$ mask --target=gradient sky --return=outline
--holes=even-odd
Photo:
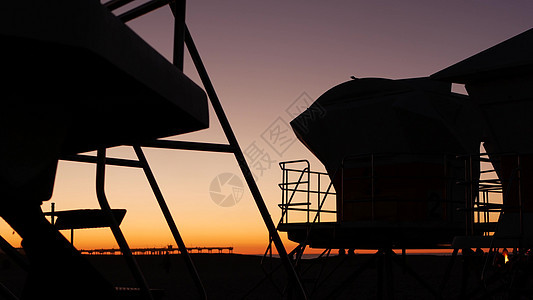
[[[190,0],[187,4],[187,23],[235,133],[243,150],[254,143],[275,161],[258,179],[258,184],[275,223],[279,220],[280,192],[278,186],[282,175],[276,162],[303,158],[310,159],[313,169],[324,169],[306,148],[296,142],[280,156],[260,137],[276,120],[291,121],[286,109],[304,93],[315,99],[331,87],[348,80],[351,76],[366,77],[404,78],[426,76],[522,32],[532,27],[533,1],[520,0],[402,1],[238,1]],[[246,190],[240,202],[231,207],[220,207],[210,199],[209,188],[212,180],[221,173],[233,173],[242,176],[232,155],[172,150],[146,149],[146,154],[187,246],[233,246],[238,253],[262,253],[268,242],[268,234],[250,193]],[[141,170],[108,166],[107,193],[112,207],[128,209],[122,228],[131,247],[163,247],[174,242]],[[98,208],[95,192],[95,166],[80,163],[60,162],[52,201],[44,203],[43,210],[48,211],[51,202],[55,202],[58,210],[81,208]],[[127,24],[169,60],[172,56],[173,35],[172,14],[167,6]],[[74,244],[79,248],[106,248],[117,247],[108,229],[76,230]],[[176,138],[184,140],[226,142],[212,112],[210,129]],[[21,240],[2,222],[0,233],[17,247]],[[110,150],[110,156],[133,158],[133,151],[126,148]],[[185,73],[200,83],[190,60],[186,58]],[[130,7],[146,1],[135,1]],[[287,249],[295,246],[288,242]]]

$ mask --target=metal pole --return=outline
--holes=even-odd
[[[51,204],[51,224],[54,225],[55,225],[55,204],[53,201]]]
[[[374,199],[375,195],[374,176],[375,178],[374,169],[374,154],[371,154],[371,211],[372,221],[376,220],[375,219],[375,212]]]
[[[469,174],[470,178],[469,183],[469,193],[470,197],[469,201],[470,209],[468,213],[469,213],[470,219],[470,225],[469,223],[470,229],[470,233],[473,237],[474,233],[474,197],[475,197],[473,193],[473,172],[472,155],[470,155],[469,158]]]
[[[449,207],[448,201],[452,200],[453,199],[448,199],[448,195],[453,195],[453,193],[450,193],[449,189],[451,189],[451,188],[448,176],[448,161],[446,153],[443,157],[444,160],[443,164],[444,164],[443,172],[444,170],[444,198],[443,213],[444,217],[443,219],[449,222],[453,220],[448,220],[448,205]]]
[[[6,286],[1,283],[0,284],[0,295],[2,299],[6,299],[17,300],[20,299],[14,295]]]
[[[205,289],[194,264],[187,250],[187,248],[179,232],[161,191],[153,174],[150,168],[147,160],[140,146],[133,146],[135,152],[143,167],[145,175],[148,180],[151,187],[167,223],[176,242],[179,250],[186,263],[187,267],[193,278],[196,286],[202,298],[207,299],[207,295]]]
[[[310,219],[310,201],[311,201],[310,197],[310,193],[311,187],[310,188],[311,182],[311,175],[310,170],[310,166],[308,163],[307,174],[307,200],[307,223],[309,223]]]
[[[453,266],[457,257],[458,251],[459,250],[458,248],[454,248],[453,252],[445,272],[443,280],[441,283],[439,290],[440,294],[442,294],[450,277]]]
[[[469,201],[468,182],[469,178],[468,173],[468,159],[465,159],[464,164],[464,181],[465,201],[465,209],[466,207],[465,215],[465,235],[469,237],[469,228],[468,230],[469,224],[469,209],[468,205]]]
[[[125,23],[143,15],[148,13],[165,5],[172,0],[151,0],[132,9],[117,16],[117,18],[118,18]]]
[[[285,219],[285,223],[288,223],[288,207],[284,206],[289,202],[287,201],[288,197],[288,185],[285,185],[289,182],[288,177],[288,172],[285,168],[285,164],[283,162],[282,181],[283,185],[282,194],[282,202],[283,206],[282,215],[282,221],[283,219],[283,215]]]
[[[320,203],[321,197],[321,181],[320,183],[321,174],[319,173],[317,173],[317,182],[318,186],[317,201],[317,209],[318,219],[318,223],[320,223],[320,211],[321,207]],[[326,194],[325,196],[327,196]]]
[[[112,11],[130,3],[131,2],[135,1],[133,0],[112,0],[110,1],[103,4],[103,5],[109,9],[111,11]]]
[[[173,63],[179,70],[183,71],[184,61],[184,46],[185,26],[186,4],[186,0],[175,0],[170,5],[174,12],[175,21],[174,32],[174,42]]]
[[[134,258],[125,238],[115,218],[105,195],[105,171],[106,149],[102,148],[97,150],[96,188],[97,198],[100,206],[106,215],[112,232],[131,271],[133,276],[139,287],[144,298],[153,300],[152,296],[147,283],[137,263]]]
[[[336,201],[337,207],[337,223],[339,223],[343,221],[344,217],[344,200],[345,196],[344,191],[344,160],[343,158],[341,165],[341,183],[340,181],[341,189],[341,195],[340,208],[338,206],[339,202],[338,200]],[[339,208],[340,210],[340,214],[339,213]],[[339,218],[339,214],[340,216],[340,220]]]
[[[291,262],[281,239],[274,224],[257,185],[246,161],[243,153],[234,134],[213,86],[190,33],[186,25],[185,27],[185,42],[209,98],[230,145],[234,147],[234,154],[237,161],[266,226],[277,250],[283,264],[289,277],[296,285],[304,299],[307,299],[307,295],[298,275]]]
[[[520,233],[520,237],[522,240],[524,230],[523,225],[523,214],[522,199],[521,178],[521,167],[520,154],[517,154],[517,173],[518,193],[519,214],[519,219],[520,225],[519,223],[520,229],[519,227]]]
[[[385,268],[384,261],[385,252],[382,248],[381,250],[380,248],[377,260],[377,267],[376,265],[377,271],[377,299],[383,300],[383,293],[384,269]]]
[[[437,299],[442,299],[442,298],[441,294],[437,291],[430,285],[418,274],[410,267],[407,265],[405,265],[405,269],[407,273],[417,281],[428,291]],[[391,251],[390,254],[392,261],[401,266],[402,264],[401,259],[397,257],[395,253]]]
[[[385,282],[385,286],[387,294],[387,299],[394,299],[394,280],[392,264],[392,249],[387,249],[385,253],[384,254],[384,262]]]
[[[285,218],[284,209],[284,204],[285,204],[284,200],[284,196],[285,192],[284,193],[285,183],[285,171],[282,165],[282,163],[279,164],[281,171],[282,169],[282,179],[280,187],[281,189],[281,205],[282,215],[279,222],[284,223]]]

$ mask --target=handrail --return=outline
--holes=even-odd
[[[457,178],[448,170],[447,163],[450,159],[465,158],[477,162],[491,162],[492,158],[485,158],[486,154],[476,156],[458,155],[446,153],[381,153],[377,154],[369,153],[348,155],[344,157],[338,170],[341,174],[340,187],[340,194],[342,198],[347,197],[343,191],[346,179],[354,180],[367,178],[371,180],[371,189],[368,200],[373,204],[372,215],[374,220],[376,212],[375,202],[385,199],[376,198],[375,189],[375,180],[382,178],[392,179],[397,178],[402,178],[402,176],[382,176],[374,172],[375,165],[383,159],[387,160],[396,157],[404,157],[408,160],[420,156],[435,159],[441,158],[444,162],[443,175],[431,175],[430,178],[443,178],[445,186],[462,185],[468,185],[469,195],[468,199],[476,199],[471,205],[473,209],[466,210],[479,212],[475,222],[488,221],[488,213],[483,219],[480,212],[487,212],[487,206],[483,206],[481,194],[486,193],[496,194],[501,193],[501,179],[479,179],[474,183],[469,176],[462,180]],[[278,185],[282,191],[282,202],[279,206],[282,210],[282,217],[279,223],[288,222],[290,211],[301,210],[301,206],[314,201],[302,201],[306,204],[292,205],[285,205],[292,203],[296,193],[306,193],[310,196],[314,194],[318,196],[317,208],[308,211],[316,214],[316,219],[320,223],[320,212],[327,212],[320,207],[324,204],[321,198],[336,194],[330,188],[326,191],[322,190],[321,186],[312,186],[321,180],[321,176],[329,176],[328,173],[313,171],[309,169],[296,168],[292,165],[299,163],[309,164],[308,160],[294,160],[279,163],[283,173],[283,181]],[[369,176],[348,176],[343,172],[347,165],[359,159],[364,165],[369,165],[372,171]],[[443,201],[454,207],[462,201],[454,201],[453,197],[445,196]],[[344,198],[336,203],[341,206],[335,209],[335,213],[342,212]],[[289,175],[299,173],[299,180],[289,180]],[[474,173],[489,175],[492,170],[480,170]],[[408,179],[427,178],[429,176],[418,176],[414,174]],[[338,213],[337,221],[342,221],[342,213]],[[309,175],[309,181],[302,180],[305,174]],[[312,223],[312,218],[308,218],[306,223]],[[478,189],[480,193],[480,198],[475,193]],[[468,222],[473,222],[475,218],[470,218]],[[330,209],[327,213],[334,213]],[[467,227],[472,228],[473,224]],[[306,187],[302,187],[305,183]]]
[[[323,196],[324,200],[328,195],[336,194],[330,191],[332,182],[326,191],[321,190],[321,176],[329,176],[327,173],[314,171],[310,170],[310,164],[308,160],[293,160],[279,163],[282,173],[282,183],[277,184],[282,192],[282,203],[278,205],[282,211],[279,224],[285,223],[289,223],[289,212],[294,211],[307,212],[305,223],[314,223],[320,220],[320,213],[331,213],[336,214],[337,210],[323,210],[322,207],[324,203]],[[297,193],[304,193],[306,200],[296,203],[292,202]],[[291,174],[298,174],[298,180],[291,180]],[[294,164],[305,164],[302,168],[293,167]],[[316,209],[309,207],[316,201],[317,204]],[[311,195],[317,195],[316,200],[312,200]],[[311,221],[311,213],[315,213],[313,217],[313,221]],[[316,188],[313,188],[313,184],[316,184]],[[308,206],[305,208],[300,208],[303,206]]]
[[[284,176],[288,176],[288,171],[285,170],[285,165],[289,163],[293,164],[294,163],[298,163],[305,162],[307,166],[307,167],[302,170],[301,171],[300,176],[298,180],[295,184],[296,185],[290,197],[291,198],[285,199],[284,196],[288,196],[288,194],[282,193],[282,204],[286,204],[290,204],[295,194],[297,189],[300,184],[302,179],[306,172],[310,170],[310,165],[309,161],[305,160],[296,160],[298,161],[284,162],[280,162],[279,164],[282,170],[283,174],[284,182],[286,186],[285,179],[289,180],[287,179],[289,178]],[[288,210],[286,206],[286,210],[282,210],[282,213],[280,223],[282,219],[283,221],[283,217],[286,216],[286,222],[288,222]],[[307,183],[308,189],[309,191],[309,185],[310,179],[308,174]],[[309,197],[306,202],[309,203]],[[308,222],[309,220],[309,214],[307,220]],[[288,191],[288,189],[284,190]],[[286,203],[285,202],[284,200],[286,200]]]
[[[482,164],[492,162],[496,159],[492,153],[490,158],[488,154],[470,155],[431,154],[407,153],[384,153],[370,154],[358,154],[345,156],[338,171],[341,177],[340,184],[340,196],[347,198],[343,191],[345,179],[361,179],[366,178],[371,180],[372,191],[374,182],[380,178],[398,178],[402,176],[382,176],[373,172],[368,176],[348,176],[344,172],[346,165],[355,160],[359,160],[373,170],[378,163],[383,159],[387,160],[394,157],[403,156],[407,159],[421,155],[431,159],[441,157],[446,162],[443,168],[443,175],[431,175],[431,178],[443,178],[445,186],[464,185],[467,189],[467,205],[460,211],[465,211],[466,215],[470,215],[467,220],[469,234],[473,233],[472,228],[478,223],[490,222],[493,213],[498,211],[499,205],[491,205],[495,201],[488,198],[488,194],[495,195],[501,194],[502,178],[477,178],[477,173],[486,177],[495,172],[494,168],[484,168]],[[343,210],[343,206],[338,207],[334,210],[323,210],[322,206],[327,196],[337,194],[331,191],[331,187],[325,192],[320,185],[315,186],[316,182],[322,180],[321,176],[327,176],[330,180],[328,173],[312,171],[307,160],[293,160],[279,163],[283,176],[282,182],[278,184],[282,192],[282,202],[279,206],[282,211],[282,217],[279,223],[288,223],[290,211],[305,211],[301,206],[314,205],[316,197],[311,201],[301,201],[293,205],[297,193],[305,193],[308,198],[312,195],[317,195],[318,199],[317,206],[312,209],[308,208],[308,212],[316,214],[313,218],[309,217],[305,222],[309,223],[320,222],[320,212],[337,213]],[[459,178],[447,169],[448,161],[459,159],[465,159],[466,173],[464,179]],[[447,196],[442,200],[455,207],[464,200],[454,201],[453,197]],[[369,201],[375,202],[385,199],[377,198],[375,193],[371,191],[369,195]],[[418,176],[414,174],[409,179],[428,178],[427,176]],[[304,164],[306,168],[298,168],[293,165],[298,164]],[[289,177],[298,173],[298,181]],[[342,215],[340,212],[337,217],[338,221],[342,221]],[[339,199],[338,205],[342,205],[344,199]],[[482,167],[477,167],[477,162],[481,163]],[[307,174],[310,180],[304,180]],[[372,214],[375,215],[375,206]],[[474,166],[477,170],[472,169]]]
[[[473,201],[472,208],[467,210],[473,213],[481,211],[487,211],[486,206],[499,207],[500,208],[490,212],[498,212],[503,213],[504,208],[516,208],[522,213],[521,196],[519,192],[518,199],[519,205],[511,207],[509,204],[504,204],[508,195],[503,189],[503,182],[509,182],[508,190],[516,179],[519,181],[520,161],[520,153],[492,153],[488,154],[484,153],[478,155],[460,156],[466,160],[478,161],[487,163],[491,163],[506,156],[517,156],[517,167],[512,170],[509,178],[501,178],[481,179],[465,178],[465,183],[477,185],[481,195],[476,201],[474,196],[471,195],[468,201]],[[492,203],[488,194],[501,194],[504,196],[501,198],[502,204],[496,203]],[[490,169],[480,171],[480,174],[488,174],[492,173],[496,174],[496,170],[493,168],[488,168]],[[489,218],[486,214],[484,218],[485,222],[489,222]],[[478,216],[478,220],[474,224],[479,223],[483,223]],[[520,192],[521,185],[518,181],[518,187]],[[520,222],[522,227],[522,219]]]

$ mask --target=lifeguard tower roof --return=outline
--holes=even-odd
[[[485,80],[491,78],[511,75],[518,76],[526,72],[531,72],[533,65],[533,28],[522,33],[455,64],[436,73],[430,76],[433,79],[459,83],[465,83],[474,81]]]
[[[0,38],[2,42],[2,54],[0,58],[4,74],[8,74],[5,85],[22,95],[5,98],[2,102],[2,109],[10,112],[15,122],[25,112],[37,110],[38,114],[63,123],[68,127],[67,138],[62,144],[63,155],[93,150],[104,145],[109,147],[191,132],[208,127],[207,98],[203,90],[129,28],[98,1],[11,1],[0,9]],[[26,121],[31,123],[35,118],[28,117]],[[25,124],[29,126],[41,126],[38,124]]]

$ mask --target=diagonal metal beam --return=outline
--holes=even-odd
[[[106,149],[102,148],[97,151],[96,185],[97,198],[101,208],[106,214],[108,218],[111,230],[119,246],[129,268],[140,289],[142,294],[145,299],[153,300],[152,296],[147,283],[135,259],[119,226],[119,225],[114,216],[105,193],[105,179],[106,157]]]
[[[229,143],[234,149],[234,155],[242,172],[255,201],[261,215],[288,275],[290,280],[295,284],[302,298],[307,299],[307,294],[298,274],[292,264],[267,208],[242,151],[235,136],[218,97],[199,54],[188,28],[185,25],[185,42],[189,52],[209,98],[224,132]]]
[[[135,0],[112,0],[102,4],[111,11],[112,11],[130,3],[134,1]]]
[[[162,193],[150,168],[147,160],[140,146],[133,146],[136,154],[143,167],[146,177],[152,189],[163,214],[180,251],[181,255],[184,259],[199,292],[203,299],[207,299],[207,295],[201,279],[193,262],[191,257],[175,223],[171,213],[166,203]]]
[[[145,147],[159,148],[172,149],[189,150],[204,151],[218,152],[229,153],[233,153],[234,149],[231,145],[223,144],[210,143],[196,142],[180,141],[166,140],[153,140],[151,141],[146,141],[141,143],[140,146]]]
[[[170,2],[170,6],[173,12],[175,18],[174,31],[174,40],[173,63],[179,70],[183,71],[184,59],[184,44],[185,26],[186,0],[174,0]]]
[[[143,166],[137,161],[125,159],[111,158],[106,158],[106,165],[110,165],[128,167],[134,167],[139,168]],[[68,161],[76,162],[93,163],[97,163],[97,158],[96,156],[86,155],[76,154],[78,155],[67,155],[60,157],[61,160]]]
[[[6,286],[1,283],[0,284],[0,293],[1,299],[12,300],[19,300],[19,298],[14,295]]]
[[[150,1],[145,3],[122,14],[118,16],[119,19],[125,23],[143,15],[153,11],[169,3],[172,0],[152,0]]]

